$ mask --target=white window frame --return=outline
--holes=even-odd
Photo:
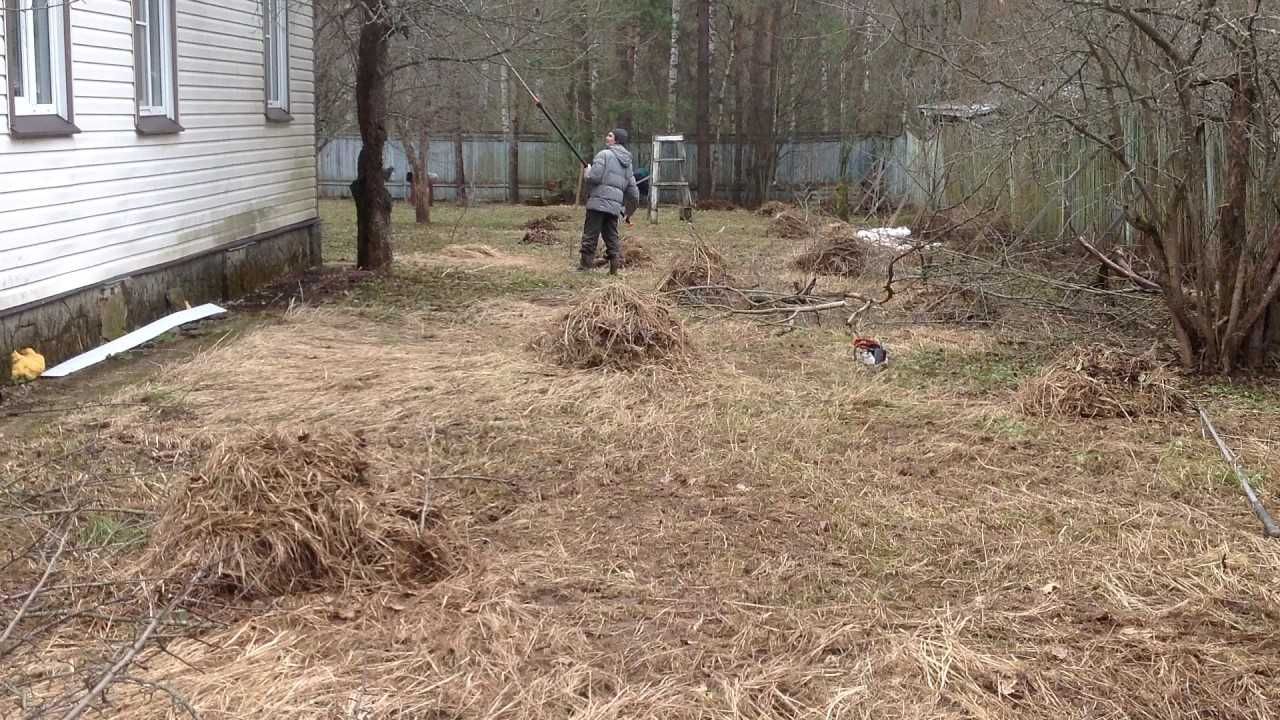
[[[143,104],[144,88],[136,88],[139,115],[145,117],[160,116],[174,118],[174,92],[175,54],[173,46],[173,9],[171,5],[176,0],[134,0],[138,7],[134,19],[135,44],[136,82],[147,84],[146,92],[150,93],[152,63],[158,62],[149,55],[152,47],[150,33],[160,32],[160,69],[162,94],[161,103]],[[152,4],[158,5],[160,24],[158,28],[151,27],[149,9]]]
[[[50,40],[49,44],[52,102],[41,104],[35,103],[36,87],[34,12],[31,0],[8,0],[17,6],[18,12],[17,24],[21,42],[21,56],[18,60],[18,67],[9,70],[21,73],[23,95],[14,94],[13,103],[15,114],[23,116],[39,116],[56,115],[66,119],[68,115],[67,89],[67,30],[65,22],[64,0],[47,0],[45,11],[48,15]]]
[[[278,110],[288,113],[290,106],[289,37],[289,25],[288,0],[262,0],[264,12],[264,59],[265,71],[264,75],[266,104],[267,108]],[[277,81],[281,97],[272,98],[272,88],[273,78]]]

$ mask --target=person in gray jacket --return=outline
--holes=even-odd
[[[617,128],[606,135],[604,149],[597,153],[591,165],[583,169],[583,177],[587,192],[586,213],[580,253],[579,271],[591,269],[600,236],[603,235],[611,274],[616,274],[622,260],[618,220],[623,215],[628,222],[639,202],[639,193],[633,170],[632,156],[626,148],[628,134],[625,129]]]

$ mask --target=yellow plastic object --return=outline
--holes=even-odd
[[[11,353],[11,377],[14,382],[35,380],[46,370],[45,358],[30,347]]]

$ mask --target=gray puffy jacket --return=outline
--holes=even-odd
[[[633,207],[639,202],[639,193],[632,167],[632,156],[626,148],[620,145],[612,145],[598,152],[585,177],[585,183],[589,190],[586,205],[587,209],[618,216],[623,215],[627,205]]]

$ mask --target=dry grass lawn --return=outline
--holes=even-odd
[[[1029,312],[995,324],[934,324],[888,306],[859,329],[888,346],[893,362],[878,373],[855,363],[841,316],[785,333],[757,322],[682,307],[690,360],[623,371],[566,369],[536,348],[578,297],[611,281],[604,273],[573,274],[575,245],[521,244],[525,222],[547,214],[541,208],[436,208],[434,225],[420,228],[397,206],[398,264],[393,274],[274,304],[185,356],[173,353],[120,388],[95,376],[72,380],[55,402],[75,409],[0,418],[0,633],[50,567],[52,572],[0,646],[0,718],[56,706],[59,718],[149,626],[150,641],[96,705],[107,718],[760,718],[1274,718],[1280,707],[1280,541],[1265,540],[1222,461],[1186,414],[1096,420],[1020,413],[1017,390],[1088,328]],[[741,286],[783,287],[804,277],[789,268],[805,241],[766,238],[767,219],[744,212],[698,213],[698,233],[723,255]],[[1263,501],[1280,511],[1272,475],[1280,458],[1276,396],[1267,386],[1196,385],[1260,482]],[[692,240],[677,221],[628,229],[656,259],[620,281],[653,291]],[[324,203],[327,256],[336,263],[353,257],[353,213],[348,203]],[[441,555],[417,580],[377,569],[423,544]],[[877,287],[872,269],[859,278],[823,277],[819,287]],[[289,462],[261,460],[263,436],[287,443]],[[199,591],[182,594],[202,547],[207,549]],[[295,592],[280,572],[306,574]],[[578,214],[560,232],[575,239]]]

